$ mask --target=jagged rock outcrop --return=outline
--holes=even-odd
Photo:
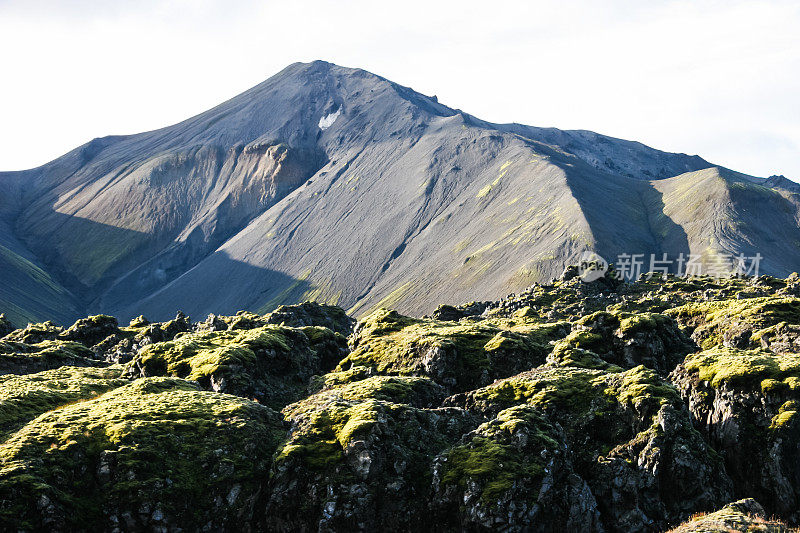
[[[501,411],[496,417],[464,436],[458,444],[437,457],[433,465],[433,494],[430,505],[433,518],[440,527],[456,530],[603,531],[597,502],[588,484],[574,471],[566,438],[560,428],[552,424],[535,408],[528,406],[516,406]]]
[[[576,356],[576,349],[579,353],[589,350],[607,363],[624,368],[632,368],[643,364],[665,376],[681,362],[688,353],[696,350],[696,346],[681,330],[673,318],[658,313],[627,313],[600,311],[579,319],[573,327],[573,331],[556,345],[551,356],[552,361],[567,360],[576,361],[585,355]]]
[[[776,354],[761,350],[738,350],[730,348],[718,347],[692,355],[672,373],[672,380],[679,388],[698,427],[707,437],[712,446],[722,454],[728,471],[735,483],[737,495],[751,495],[764,505],[770,515],[778,515],[794,522],[800,521],[800,416],[800,354]]]
[[[346,337],[352,333],[356,321],[347,315],[341,307],[310,302],[304,302],[297,305],[283,305],[266,315],[266,322],[270,324],[277,324],[294,327],[315,326],[327,328]]]
[[[800,322],[800,299],[791,297],[781,297],[769,296],[762,290],[749,298],[735,299],[723,299],[718,295],[716,301],[692,303],[677,308],[670,311],[684,326],[692,330],[692,338],[702,347],[722,346],[743,349],[761,346],[769,349],[773,343],[778,347],[791,347],[796,341],[792,328],[786,326]],[[741,291],[738,296],[743,296]]]
[[[459,406],[482,415],[499,417],[502,410],[517,405],[530,405],[561,426],[565,433],[564,443],[569,450],[574,470],[587,484],[596,501],[604,528],[622,531],[649,531],[685,518],[695,509],[724,504],[732,495],[732,485],[722,462],[693,427],[676,389],[662,380],[652,371],[641,366],[623,372],[620,368],[610,371],[567,367],[543,367],[499,381],[487,387],[449,398],[444,405]]]
[[[542,364],[551,348],[550,341],[565,335],[568,329],[565,323],[541,324],[508,324],[488,322],[458,323],[406,317],[392,311],[381,309],[359,322],[350,341],[352,352],[339,363],[338,370],[347,370],[358,365],[372,368],[382,373],[424,375],[453,391],[463,391],[485,385],[498,378],[505,377]]]
[[[16,329],[10,321],[6,317],[4,313],[0,313],[0,338],[4,337]]]
[[[297,529],[331,531],[380,529],[391,530],[427,529],[429,525],[428,503],[432,478],[430,464],[434,456],[479,424],[476,418],[460,409],[432,408],[443,389],[426,378],[380,376],[324,390],[284,409],[284,415],[291,425],[289,438],[277,456],[271,476],[263,526],[267,530]]]
[[[124,374],[130,378],[152,376],[173,376],[196,381],[209,390],[243,396],[266,404],[278,409],[300,397],[312,376],[332,369],[347,352],[346,338],[325,328],[313,326],[294,328],[279,326],[264,326],[259,328],[241,330],[205,331],[184,334],[174,340],[150,344],[142,348],[126,366]]]

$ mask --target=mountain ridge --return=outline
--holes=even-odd
[[[750,211],[778,207],[770,223],[780,225],[784,242],[799,242],[797,191],[778,179],[764,180],[722,169],[720,179],[741,189],[732,196],[720,184],[710,202],[719,209],[701,211],[706,223],[696,225],[667,181],[688,173],[693,190],[709,179],[691,174],[715,167],[698,156],[672,154],[591,132],[486,122],[369,72],[318,62],[292,64],[267,80],[213,108],[174,125],[139,134],[98,138],[36,169],[0,174],[0,217],[9,236],[57,288],[78,312],[106,312],[128,318],[143,313],[159,320],[174,314],[178,302],[192,315],[248,309],[262,310],[312,297],[362,314],[387,301],[403,312],[429,313],[428,286],[444,287],[441,299],[491,298],[552,277],[588,249],[611,259],[621,253],[705,253],[706,247],[725,255],[762,248],[767,273],[787,275],[800,260],[793,247],[787,255],[767,231],[760,230]],[[70,321],[34,304],[15,321],[49,318]],[[8,287],[0,287],[0,301],[8,308],[26,306]],[[747,228],[718,229],[741,217]],[[719,246],[701,244],[715,235]]]

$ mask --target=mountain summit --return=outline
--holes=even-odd
[[[661,152],[637,143],[586,132],[488,123],[369,72],[317,61],[293,64],[257,86],[208,111],[173,126],[141,134],[98,138],[37,169],[0,174],[0,307],[14,322],[52,318],[65,323],[88,312],[105,312],[127,318],[142,314],[154,319],[167,318],[179,308],[195,316],[246,309],[264,312],[280,304],[312,299],[340,305],[359,315],[384,304],[412,313],[430,312],[433,302],[494,298],[556,275],[587,250],[609,258],[626,253],[715,256],[761,253],[763,273],[786,275],[800,265],[798,190],[787,180],[762,180],[717,167],[696,156]]]

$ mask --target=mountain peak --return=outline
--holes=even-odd
[[[590,249],[612,258],[617,253],[688,253],[707,245],[715,230],[736,217],[749,220],[754,204],[778,209],[774,223],[786,226],[787,240],[800,231],[790,220],[795,209],[783,197],[738,188],[705,190],[705,173],[683,180],[660,180],[713,167],[700,157],[662,152],[637,143],[588,132],[488,123],[370,72],[319,61],[291,64],[264,82],[203,113],[154,132],[95,140],[38,169],[0,176],[6,204],[0,205],[0,222],[9,228],[8,251],[19,256],[7,266],[46,294],[61,293],[75,309],[161,318],[174,314],[176,302],[193,315],[249,309],[262,310],[308,298],[338,303],[360,313],[388,303],[403,311],[429,312],[431,286],[439,288],[438,302],[494,297],[558,275],[566,264]],[[719,236],[731,253],[762,240],[767,251],[773,241],[747,229]],[[0,299],[16,309],[31,305],[25,295],[0,289]],[[800,258],[776,253],[770,272],[783,273]],[[685,195],[687,190],[710,205],[733,205],[723,211],[697,208]],[[34,302],[29,317],[54,315]],[[737,173],[730,179],[759,181]]]

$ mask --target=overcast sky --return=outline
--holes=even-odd
[[[297,1],[266,2],[207,0],[134,1],[66,0],[0,0],[0,171],[35,167],[93,138],[104,135],[134,133],[171,124],[205,110],[267,78],[292,62],[322,59],[349,67],[361,67],[429,95],[436,94],[441,102],[490,121],[589,130],[646,143],[660,149],[700,155],[713,162],[761,177],[779,173],[800,181],[800,1],[585,1],[455,2]]]

